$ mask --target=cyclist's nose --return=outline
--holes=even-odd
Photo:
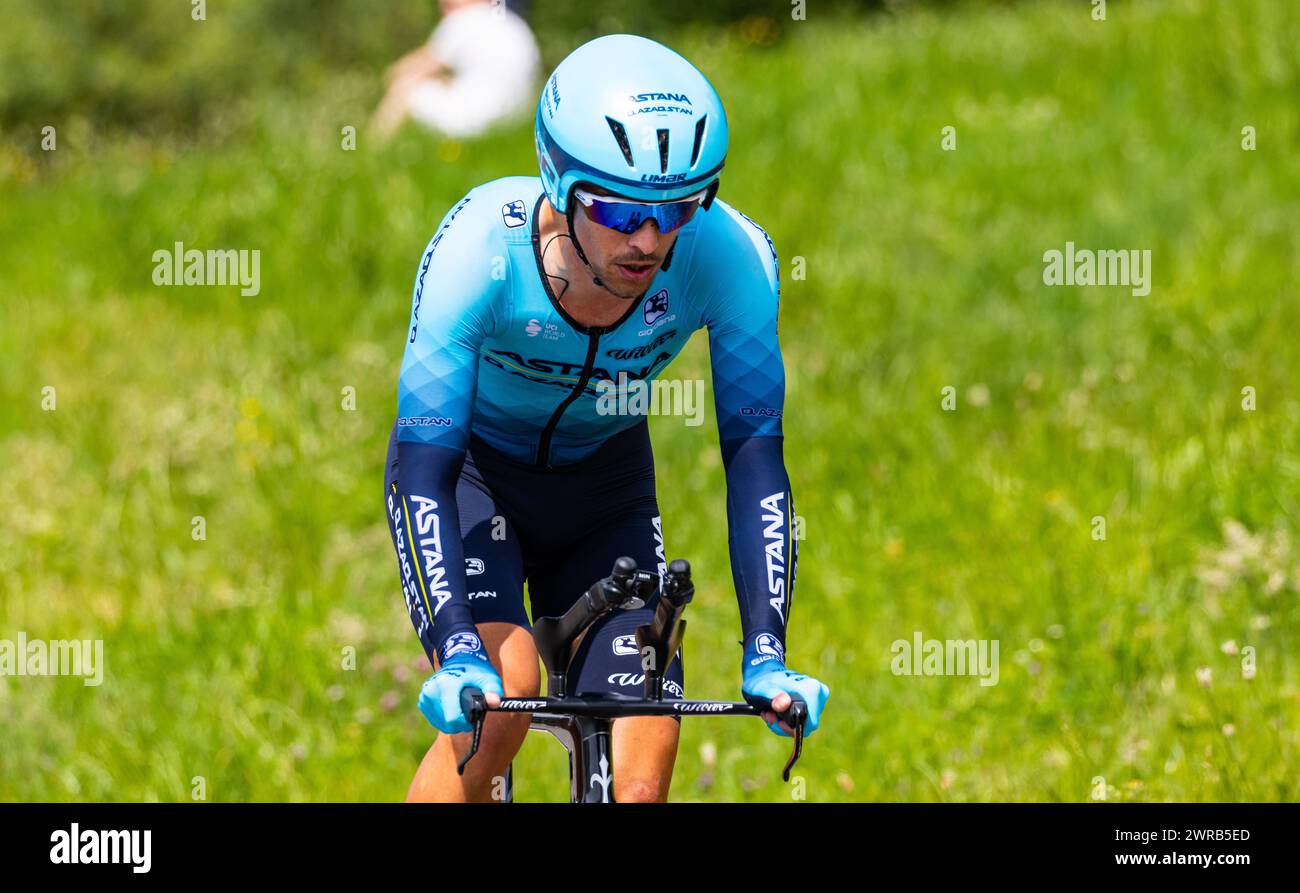
[[[629,239],[629,245],[644,254],[656,254],[661,236],[657,223],[652,217],[643,222],[641,226],[635,231]]]

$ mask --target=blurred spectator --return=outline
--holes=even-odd
[[[451,137],[467,137],[479,134],[498,121],[535,104],[535,85],[540,57],[537,44],[527,24],[499,0],[439,0],[442,17],[428,43],[402,57],[385,73],[389,87],[371,122],[381,140],[392,134],[408,116],[430,128]]]

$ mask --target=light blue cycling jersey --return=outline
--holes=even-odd
[[[779,279],[775,249],[764,229],[719,199],[681,228],[667,265],[615,325],[586,328],[570,318],[553,297],[543,272],[537,215],[545,196],[538,177],[507,177],[474,188],[445,216],[423,255],[415,283],[408,340],[399,381],[398,440],[465,450],[470,432],[518,461],[545,466],[569,464],[587,456],[609,437],[641,421],[640,415],[603,414],[602,379],[614,384],[652,380],[663,371],[697,329],[708,327],[715,403],[721,441],[781,434],[784,376],[777,335]]]

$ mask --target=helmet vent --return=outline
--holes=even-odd
[[[690,163],[693,168],[698,159],[702,145],[703,136],[708,115],[704,115],[697,121],[695,129],[694,142]]]
[[[661,168],[661,173],[667,173],[669,148],[669,130],[665,129],[658,129],[657,132],[658,145]]]
[[[629,167],[635,168],[629,141],[624,126],[619,122],[606,115],[606,120],[614,137],[617,141],[623,155]]]

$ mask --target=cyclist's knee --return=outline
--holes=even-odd
[[[643,803],[660,802],[664,799],[661,784],[656,781],[635,778],[616,783],[614,792],[616,801],[624,803],[631,803],[636,802]]]

